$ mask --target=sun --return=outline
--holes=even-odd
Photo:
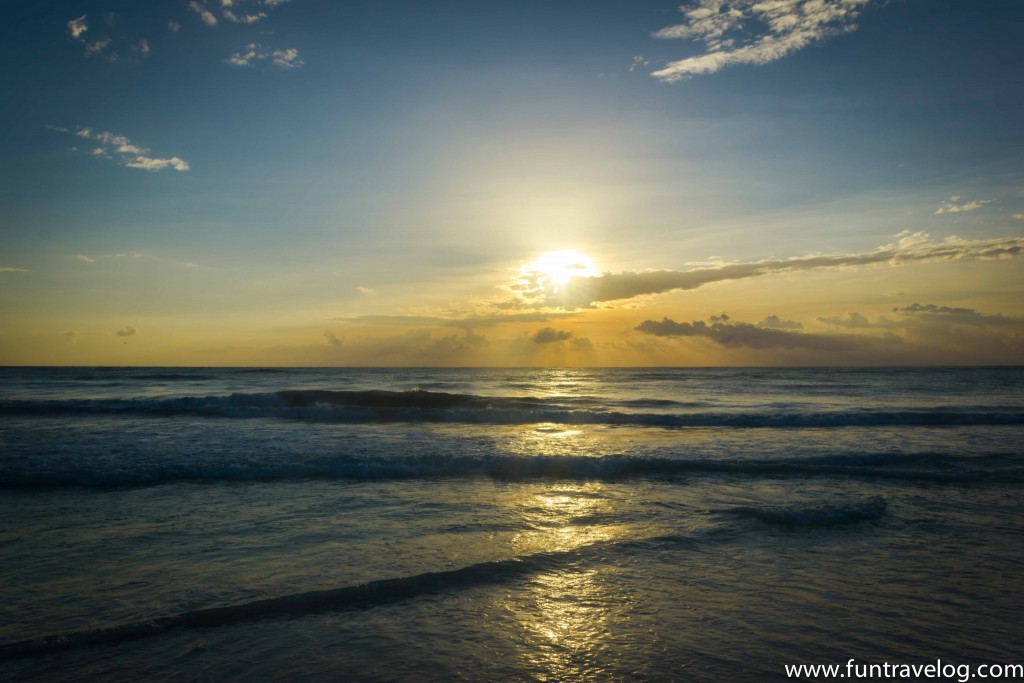
[[[544,253],[530,263],[524,265],[521,270],[523,276],[544,280],[548,286],[560,287],[576,277],[585,277],[597,275],[593,260],[583,253],[573,250],[558,250]]]

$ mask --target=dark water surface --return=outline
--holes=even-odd
[[[618,680],[785,680],[785,663],[1019,663],[1024,661],[1024,507],[1024,370],[1019,368],[935,369],[354,370],[123,368],[0,368],[0,678],[31,680]]]

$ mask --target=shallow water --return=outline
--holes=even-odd
[[[341,680],[784,680],[783,664],[866,662],[1012,663],[1024,660],[1021,487],[1024,482],[1024,373],[1021,369],[773,370],[327,370],[0,368],[0,598],[0,673],[34,681],[91,676],[103,680],[288,679]]]

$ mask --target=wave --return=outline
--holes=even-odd
[[[475,424],[518,424],[549,423],[615,425],[673,428],[702,427],[765,428],[830,428],[834,427],[1016,425],[1024,424],[1024,413],[1019,406],[981,406],[897,408],[859,408],[840,410],[816,410],[789,405],[764,406],[761,410],[692,410],[688,412],[626,412],[621,410],[579,409],[572,397],[495,397],[417,390],[406,391],[301,389],[272,392],[173,398],[98,399],[32,401],[8,400],[0,402],[0,414],[74,415],[79,414],[127,414],[153,416],[187,415],[238,418],[278,418],[348,423],[397,422],[433,422]],[[670,407],[662,399],[634,399],[618,404],[636,407]],[[700,407],[701,403],[671,403],[678,408]]]
[[[47,468],[43,462],[19,469],[10,465],[0,470],[0,488],[23,490],[78,487],[99,489],[185,483],[230,483],[323,480],[379,481],[413,479],[489,477],[493,479],[515,481],[538,479],[613,481],[634,478],[682,479],[695,476],[731,476],[749,478],[801,478],[818,477],[875,479],[898,481],[946,483],[990,482],[1012,484],[1024,483],[1024,465],[1018,457],[1004,455],[961,457],[937,454],[905,455],[840,455],[817,458],[709,460],[616,455],[601,457],[584,456],[446,455],[350,457],[346,456],[305,460],[250,460],[221,462],[202,460],[179,462],[113,463],[79,467]]]
[[[561,569],[576,562],[600,560],[609,552],[647,550],[699,542],[695,537],[666,535],[638,540],[616,541],[601,541],[569,550],[545,552],[470,565],[458,569],[376,581],[333,589],[305,592],[233,605],[192,611],[140,622],[21,641],[0,646],[0,659],[12,659],[47,655],[79,647],[115,644],[157,635],[173,630],[216,627],[277,617],[294,617],[333,611],[371,608],[422,596],[492,584],[501,584],[536,573]]]
[[[883,516],[888,508],[885,498],[878,497],[855,504],[806,506],[800,507],[770,507],[766,508],[750,507],[739,507],[724,511],[724,513],[755,519],[769,524],[787,527],[832,526],[875,520]]]

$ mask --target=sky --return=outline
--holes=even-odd
[[[1017,0],[656,0],[437,0],[433,2],[334,0],[11,0],[0,30],[0,365],[315,366],[711,366],[1019,364],[1024,361],[1024,44],[1024,5]]]

